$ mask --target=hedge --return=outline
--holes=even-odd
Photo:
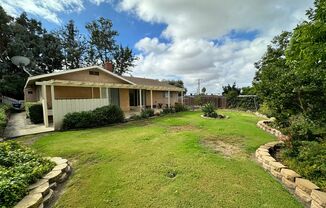
[[[42,104],[35,104],[30,106],[29,106],[28,110],[29,114],[29,119],[30,117],[31,122],[35,124],[42,123],[44,122],[43,115],[43,109]]]
[[[30,149],[22,146],[15,142],[2,142],[0,145],[0,201],[1,207],[12,207],[25,196],[28,192],[28,186],[35,182],[45,174],[49,172],[55,165],[50,161],[37,154]]]
[[[74,129],[86,128],[102,126],[115,123],[119,123],[124,121],[124,114],[122,110],[118,106],[114,105],[108,105],[110,106],[106,106],[98,108],[92,111],[86,111],[69,113],[65,115],[63,122],[63,130]]]
[[[0,104],[0,137],[1,137],[6,126],[8,119],[9,112],[11,108],[10,107],[9,105],[5,104]]]

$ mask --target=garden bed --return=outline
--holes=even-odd
[[[256,154],[257,159],[264,169],[268,171],[282,182],[289,190],[294,192],[305,205],[309,207],[326,207],[325,176],[325,170],[324,163],[326,154],[321,151],[325,151],[325,141],[320,144],[316,144],[319,142],[302,142],[305,143],[315,143],[311,146],[302,144],[295,147],[291,146],[291,148],[298,148],[297,155],[294,156],[292,151],[283,144],[289,141],[289,137],[285,136],[279,131],[269,126],[270,120],[257,122],[257,126],[274,135],[281,141],[268,143],[257,149]]]
[[[52,182],[57,182],[56,179],[64,181],[62,169],[69,171],[71,167],[58,167],[58,161],[61,165],[68,162],[65,160],[60,160],[57,158],[45,158],[26,147],[22,146],[15,142],[4,142],[0,144],[0,203],[1,207],[11,207],[17,204],[16,207],[37,207],[42,204],[48,202],[51,197],[53,192],[52,189],[57,185]],[[50,174],[55,170],[57,170],[57,175]],[[31,204],[36,204],[35,206],[31,206]],[[58,178],[53,179],[57,176]]]

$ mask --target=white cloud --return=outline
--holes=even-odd
[[[6,11],[10,15],[15,16],[19,15],[23,11],[34,15],[47,20],[47,21],[52,22],[56,24],[60,24],[61,20],[59,17],[59,13],[68,13],[79,12],[85,9],[83,0],[0,0],[0,4]],[[92,3],[98,5],[105,2],[111,2],[111,0],[88,0]]]
[[[221,86],[236,81],[238,85],[243,86],[250,85],[255,72],[254,64],[263,54],[269,41],[283,30],[289,30],[305,18],[305,10],[313,5],[313,0],[248,0],[244,1],[234,0],[200,0],[164,0],[122,0],[117,7],[121,11],[126,11],[134,14],[139,18],[145,21],[155,23],[162,23],[167,25],[166,29],[162,32],[161,37],[170,40],[169,44],[160,42],[158,38],[143,38],[134,46],[141,52],[137,67],[133,70],[135,75],[144,75],[159,78],[171,78],[177,76],[183,79],[192,93],[196,90],[196,79],[202,79],[202,85],[207,88],[209,93],[215,93],[221,90]],[[241,40],[230,39],[229,35],[231,31],[242,33],[250,31],[258,31],[257,36],[252,40]],[[212,40],[222,40],[223,44],[216,44]]]

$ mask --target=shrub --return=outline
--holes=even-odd
[[[92,111],[86,111],[70,113],[66,114],[63,121],[63,126],[62,128],[66,130],[71,129],[87,128],[101,126],[116,123],[123,122],[124,120],[124,115],[122,110],[118,106],[114,105],[110,105],[108,106],[104,106],[96,109]]]
[[[29,185],[35,182],[45,174],[49,172],[55,165],[50,161],[45,159],[31,150],[27,148],[22,146],[15,142],[4,142],[0,144],[0,197],[1,207],[12,207],[27,194]]]
[[[326,191],[326,167],[325,163],[326,159],[326,139],[319,141],[296,141],[292,142],[292,145],[281,149],[280,155],[283,162],[292,169],[298,172],[303,177],[313,181],[317,185],[325,191]]]
[[[175,113],[175,110],[172,108],[164,108],[162,112],[162,114],[166,114]]]
[[[260,105],[258,112],[262,114],[267,116],[268,117],[272,117],[272,112],[270,108],[269,107],[265,101],[264,103]]]
[[[293,141],[294,140],[315,140],[318,135],[315,135],[313,132],[316,127],[315,126],[313,122],[304,116],[300,114],[299,115],[291,116],[289,120],[290,126],[286,129],[286,133],[289,134]]]
[[[42,104],[35,104],[30,106],[28,112],[29,110],[29,115],[31,122],[35,124],[42,123],[43,123],[43,109]]]
[[[188,109],[185,105],[178,103],[176,103],[175,106],[175,112],[179,112],[188,111]]]
[[[27,119],[28,118],[30,117],[29,113],[29,109],[32,105],[41,104],[40,102],[25,102],[24,105]]]
[[[91,127],[95,127],[100,120],[102,118],[97,119],[92,112],[93,111],[83,111],[81,112],[75,112],[66,114],[63,121],[63,129],[74,129]]]
[[[155,116],[154,115],[154,110],[152,109],[143,109],[141,112],[141,118],[147,118]]]
[[[219,115],[215,112],[215,108],[213,104],[212,103],[209,103],[205,104],[202,108],[202,110],[204,114],[204,116],[208,117],[217,118],[218,116]]]
[[[0,136],[1,136],[3,131],[6,126],[8,120],[8,116],[10,109],[11,109],[9,105],[5,104],[0,104]]]
[[[116,105],[108,105],[110,106],[105,106],[98,108],[91,112],[94,114],[95,118],[97,121],[97,126],[105,125],[110,124],[123,122],[124,120],[124,114],[120,107]]]

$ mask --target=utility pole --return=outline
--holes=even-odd
[[[197,94],[200,95],[200,81],[202,80],[198,79],[198,83]]]

